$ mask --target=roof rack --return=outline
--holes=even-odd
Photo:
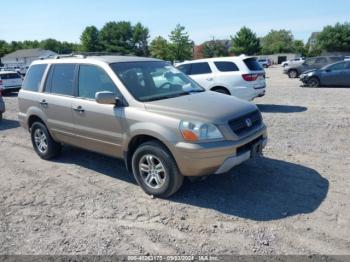
[[[53,59],[72,58],[86,58],[90,56],[133,56],[133,54],[125,54],[113,52],[72,52],[74,53],[67,54],[63,54],[44,56],[46,57],[40,57],[41,60],[49,59]]]

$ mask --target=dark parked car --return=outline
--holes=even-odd
[[[325,66],[321,69],[319,69],[308,71],[300,75],[300,80],[307,86],[313,87],[324,86],[346,86],[350,87],[350,61],[344,61]]]
[[[307,59],[300,65],[295,65],[291,64],[288,66],[284,68],[284,73],[288,75],[290,79],[291,78],[296,78],[300,76],[304,72],[316,69],[320,69],[329,64],[331,64],[337,62],[344,61],[344,57],[338,56],[331,56],[333,57],[327,56],[322,56],[318,57],[315,57]]]

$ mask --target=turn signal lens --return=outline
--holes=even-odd
[[[196,141],[198,140],[198,136],[193,132],[189,130],[182,130],[182,134],[184,139],[187,141]]]

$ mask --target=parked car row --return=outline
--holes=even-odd
[[[300,77],[300,80],[307,86],[313,87],[324,86],[350,86],[349,64],[349,60],[347,57],[339,56],[322,56],[318,57],[314,57],[307,59],[301,63],[294,63],[284,67],[283,72],[289,76],[289,78],[295,78]]]
[[[18,96],[19,110],[18,118],[22,126],[29,131],[35,152],[43,159],[51,159],[60,153],[62,144],[68,144],[115,157],[124,159],[127,169],[132,172],[137,182],[146,193],[158,197],[168,197],[176,192],[181,186],[185,177],[195,177],[228,172],[231,168],[262,153],[267,141],[267,132],[260,112],[256,105],[229,95],[205,90],[218,90],[212,87],[228,88],[224,91],[233,94],[237,91],[232,86],[235,82],[248,90],[243,96],[249,100],[264,93],[265,85],[264,72],[256,60],[248,57],[214,59],[189,62],[179,65],[179,71],[166,61],[148,58],[115,56],[73,56],[62,59],[49,59],[36,61],[31,65]],[[201,85],[191,79],[186,74],[201,81]]]
[[[305,85],[310,87],[329,86],[345,86],[350,87],[350,61],[343,61],[329,65],[328,65],[320,69],[316,69],[304,72],[300,75],[300,79]]]
[[[303,73],[310,70],[319,69],[327,65],[338,62],[343,61],[344,61],[344,57],[338,56],[322,56],[318,57],[313,57],[305,60],[303,63],[299,64],[291,64],[289,65],[284,68],[283,72],[289,76],[289,78],[296,78],[300,76]]]

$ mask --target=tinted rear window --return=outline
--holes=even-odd
[[[51,88],[50,90],[52,93],[66,95],[73,95],[73,85],[76,66],[75,64],[58,64],[54,66],[52,74],[51,84]]]
[[[231,62],[214,62],[215,65],[220,72],[230,72],[239,71],[239,69],[235,63]]]
[[[5,80],[8,79],[16,79],[21,78],[20,75],[19,75],[16,73],[9,73],[5,74],[0,74],[1,79]]]
[[[191,70],[190,75],[207,74],[212,72],[208,63],[204,62],[202,63],[195,63],[191,64]]]
[[[249,59],[245,59],[244,62],[248,68],[249,70],[254,71],[259,71],[263,70],[261,66],[255,58],[247,58]]]
[[[32,91],[38,91],[42,78],[47,66],[46,64],[42,64],[38,65],[35,65],[31,66],[27,73],[24,81],[22,87],[22,89]]]

